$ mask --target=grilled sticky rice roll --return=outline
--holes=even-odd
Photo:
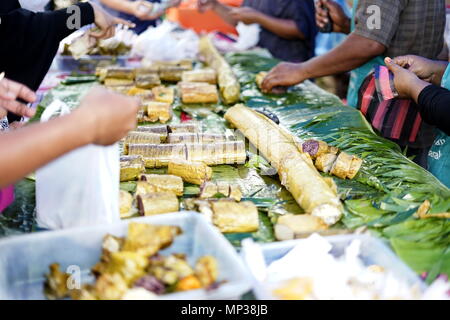
[[[224,142],[232,140],[233,138],[229,136],[221,134],[196,133],[172,133],[174,134],[169,134],[168,139],[168,143],[207,143]]]
[[[211,40],[207,37],[202,37],[199,42],[199,50],[200,54],[204,57],[209,67],[213,68],[216,72],[218,76],[218,83],[223,100],[227,104],[232,104],[238,102],[240,98],[240,85],[230,66],[223,57],[218,51],[215,47]]]
[[[156,192],[137,196],[137,202],[139,213],[146,216],[168,213],[175,212],[179,211],[179,201],[177,197],[174,193],[170,192]]]
[[[176,68],[181,68],[185,70],[192,70],[193,68],[193,61],[188,59],[181,59],[183,60],[173,61],[154,61],[150,67],[151,68],[155,68],[159,71],[169,68],[178,67]]]
[[[362,166],[363,160],[353,155],[349,171],[347,175],[348,180],[349,179],[353,179],[357,174]]]
[[[182,77],[182,82],[198,82],[209,83],[214,85],[217,84],[217,74],[215,70],[208,68],[204,69],[201,69],[183,72]]]
[[[140,97],[144,99],[149,99],[153,98],[153,92],[150,90],[140,88],[136,87],[130,87],[126,93],[126,95]]]
[[[143,158],[140,156],[125,156],[120,158],[120,181],[122,182],[136,180],[141,173],[145,172],[145,164]]]
[[[239,186],[235,185],[225,182],[205,182],[201,187],[200,199],[207,199],[215,197],[217,194],[221,194],[226,198],[230,198],[239,201],[242,199],[242,192]]]
[[[170,134],[179,133],[198,133],[200,130],[199,124],[195,122],[187,122],[189,123],[173,124],[169,125],[168,127],[168,131]]]
[[[136,68],[135,70],[136,76],[143,75],[153,74],[157,74],[159,70],[158,71],[158,67],[154,66],[150,66],[148,67]]]
[[[138,126],[136,129],[136,131],[142,132],[146,132],[151,133],[158,134],[161,142],[165,142],[167,140],[168,132],[168,126],[166,125],[154,125],[150,126]]]
[[[165,68],[160,70],[159,72],[159,76],[162,81],[171,82],[177,82],[181,81],[183,72],[187,70],[181,67],[167,67]]]
[[[329,173],[331,169],[337,158],[337,155],[332,153],[324,153],[326,154],[322,154],[316,158],[315,163],[316,168],[320,171],[325,173]]]
[[[179,196],[183,195],[184,188],[183,181],[179,176],[173,175],[146,174],[139,175],[139,180],[138,184],[143,184],[143,187],[139,191],[143,191],[148,190],[143,194],[154,192],[172,192]],[[138,194],[138,189],[135,193]]]
[[[150,74],[145,74],[137,75],[135,80],[136,86],[136,87],[144,89],[151,89],[162,84],[158,75],[159,74],[153,73],[148,73]]]
[[[173,104],[175,95],[174,89],[169,87],[159,86],[157,86],[151,89],[155,100],[159,102],[170,103],[168,104]]]
[[[120,214],[121,218],[127,218],[133,215],[132,208],[133,199],[132,195],[128,192],[123,190],[120,190],[119,202],[120,204]]]
[[[108,67],[106,70],[106,79],[110,78],[115,79],[121,79],[134,80],[136,75],[135,71],[133,68],[121,67]]]
[[[107,87],[127,86],[131,86],[134,84],[134,80],[126,79],[110,78],[106,78],[104,81],[104,85]]]
[[[276,239],[280,241],[291,240],[295,239],[302,236],[307,233],[311,233],[328,229],[327,225],[319,218],[311,215],[305,214],[297,215],[288,214],[279,217],[277,222],[274,228]]]
[[[341,152],[338,156],[332,167],[330,171],[331,174],[336,176],[342,179],[346,179],[350,172],[350,170],[352,163],[353,156],[350,155],[344,152]]]
[[[333,225],[341,218],[343,209],[339,198],[327,181],[324,180],[316,169],[311,165],[312,161],[302,153],[295,153],[287,156],[283,160],[279,172],[282,185],[292,194],[294,198],[305,211],[307,213],[320,218],[328,225]]]
[[[129,144],[128,147],[128,151],[130,155],[139,155],[143,156],[145,162],[145,166],[148,168],[166,167],[171,160],[187,160],[187,149],[186,145],[180,144]]]
[[[218,92],[216,86],[207,83],[193,82],[181,82],[177,85],[179,86],[182,102],[187,104],[194,103],[217,103],[219,100]]]
[[[128,155],[128,145],[131,144],[160,144],[161,140],[160,135],[156,133],[146,132],[134,131],[130,131],[127,135],[124,140],[124,153]]]
[[[217,201],[212,201],[211,206],[213,214],[212,219],[213,224],[223,233],[241,233],[254,232],[259,229],[259,221],[258,210],[254,203],[250,202],[238,202],[231,200],[221,200]]]
[[[311,140],[313,139],[305,141],[302,145],[302,151],[309,154],[313,160],[320,156],[324,154],[329,152],[330,147],[329,146],[326,142],[318,140]]]
[[[151,101],[146,103],[147,115],[149,121],[151,122],[155,122],[160,121],[161,123],[165,123],[171,119],[172,117],[172,107],[171,105],[167,103],[154,101]]]
[[[195,162],[184,160],[175,160],[169,162],[168,167],[168,174],[175,175],[181,177],[185,181],[189,183],[200,185],[207,181],[211,179],[212,175],[212,169],[205,164],[201,162]]]
[[[187,144],[187,159],[191,161],[198,161],[203,162],[208,165],[231,164],[241,164],[245,163],[246,159],[246,155],[245,144],[243,141],[235,141],[231,142],[222,142],[211,144]]]
[[[262,84],[264,80],[268,73],[269,72],[261,72],[257,74],[255,78],[255,81],[259,89],[263,88],[262,87]]]

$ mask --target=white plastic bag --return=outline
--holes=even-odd
[[[259,24],[251,24],[247,25],[241,22],[239,22],[236,28],[239,35],[239,37],[237,41],[234,45],[235,50],[244,51],[253,48],[258,44],[259,40],[260,31],[261,29]]]
[[[47,229],[58,229],[114,223],[119,221],[119,177],[120,173],[119,158],[119,148],[117,144],[107,147],[89,145],[73,151],[55,160],[36,172],[36,188],[37,222],[39,227]],[[66,105],[60,101],[56,101],[46,109],[40,121],[46,121],[54,115],[64,114],[70,111]]]

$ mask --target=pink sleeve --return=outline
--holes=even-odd
[[[10,186],[6,188],[1,190],[0,191],[0,213],[10,205],[14,200],[14,186]]]

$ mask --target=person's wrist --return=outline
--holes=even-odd
[[[85,145],[94,143],[97,133],[97,129],[98,121],[96,117],[94,112],[87,115],[82,105],[77,109],[76,109],[69,115],[70,119],[70,123],[74,124],[77,128],[77,132],[79,132],[80,144]]]
[[[412,83],[412,85],[408,86],[408,89],[407,94],[408,98],[413,99],[417,104],[420,93],[427,87],[431,85],[430,83],[422,80],[418,78],[416,78]]]
[[[442,82],[443,77],[449,65],[449,63],[445,61],[434,61],[433,66],[433,70],[432,83],[438,86],[440,86]]]

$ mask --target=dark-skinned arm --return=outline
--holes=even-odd
[[[378,42],[352,33],[346,39],[343,43],[326,54],[312,59],[306,62],[298,64],[292,63],[282,63],[275,67],[266,77],[262,85],[264,91],[269,92],[275,87],[280,86],[291,86],[302,82],[308,79],[313,78],[337,74],[347,72],[361,66],[375,57],[381,55],[386,51],[386,47],[382,44]]]
[[[269,16],[259,12],[256,19],[255,23],[259,24],[264,28],[268,30],[282,38],[290,40],[291,39],[300,39],[305,40],[305,35],[298,29],[297,25],[294,20],[282,19],[277,18]]]

